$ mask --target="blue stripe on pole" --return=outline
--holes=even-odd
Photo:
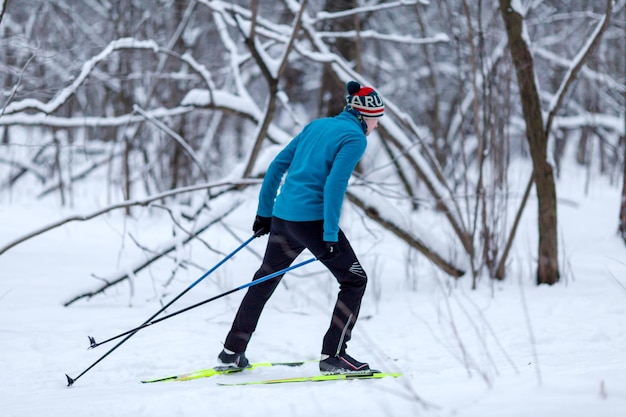
[[[281,270],[263,277],[252,281],[237,288],[236,290],[240,290],[251,286],[259,284],[280,275],[287,273],[287,272],[313,262],[317,260],[317,258],[313,258],[309,259],[300,263]]]
[[[221,261],[199,278],[187,288],[190,289],[197,285],[200,282],[232,257],[243,248],[249,244],[253,240],[257,237],[254,235],[243,243],[236,249],[228,255]]]

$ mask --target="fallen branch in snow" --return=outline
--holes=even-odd
[[[20,169],[19,176],[27,172],[31,173],[42,183],[46,182],[47,177],[46,173],[42,172],[38,167],[33,164],[31,164],[15,160],[10,160],[0,156],[0,163],[4,164]],[[11,180],[8,180],[7,183],[11,183]]]
[[[454,340],[458,346],[459,357],[450,345],[450,351],[463,365],[468,373],[468,377],[472,377],[472,368],[480,375],[487,385],[488,387],[492,388],[494,383],[485,370],[481,369],[479,365],[470,352],[459,329],[450,300],[450,296],[447,295],[441,298],[444,300],[447,317],[443,316],[442,319],[446,321],[450,327],[452,334]],[[446,294],[445,286],[436,275],[436,283],[441,288],[442,294]],[[472,321],[471,316],[462,308],[463,313],[464,313],[471,324]],[[462,306],[458,299],[456,300],[461,308]],[[484,352],[488,354],[487,350]]]
[[[214,183],[209,183],[175,189],[142,199],[128,200],[106,207],[87,215],[74,215],[57,221],[34,231],[11,242],[0,248],[0,256],[8,250],[34,237],[73,221],[87,221],[106,213],[117,209],[135,206],[148,206],[151,202],[183,193],[225,186],[235,186],[239,187],[259,184],[261,180],[253,180],[226,181]]]
[[[447,274],[456,278],[463,276],[466,272],[447,261],[441,256],[419,239],[413,236],[391,221],[382,217],[376,208],[369,206],[362,200],[349,191],[345,194],[348,200],[363,210],[366,215],[405,242],[410,246],[416,249]]]
[[[520,299],[523,312],[528,333],[530,343],[534,360],[534,367],[536,372],[538,385],[542,385],[542,380],[541,369],[539,361],[539,357],[537,349],[537,343],[532,324],[529,310],[524,291],[524,287],[521,273],[518,278],[519,287],[520,293]]]
[[[129,279],[142,270],[179,247],[188,243],[216,223],[220,222],[242,203],[236,202],[228,208],[229,209],[206,221],[193,230],[191,234],[182,238],[178,237],[171,240],[159,251],[157,251],[150,257],[127,269],[130,272],[120,272],[115,275],[104,280],[104,284],[94,290],[77,295],[63,304],[66,307],[77,301],[85,298],[89,299],[103,292],[112,287]]]
[[[466,317],[468,322],[476,334],[478,342],[483,348],[484,356],[492,366],[497,375],[499,373],[498,367],[490,352],[491,345],[487,343],[486,333],[491,334],[496,346],[501,352],[508,362],[511,368],[519,375],[519,370],[499,339],[496,333],[484,314],[482,309],[477,305],[472,297],[468,296],[465,291],[461,291],[461,294],[472,308],[481,322],[476,322],[473,317],[472,312],[467,309],[461,300],[452,293],[449,297],[453,297],[460,309]],[[484,371],[487,384],[491,387],[491,380]]]
[[[0,158],[0,162],[20,166],[20,168],[17,173],[13,174],[0,185],[0,190],[8,187],[12,187],[22,176],[29,172],[39,178],[43,184],[47,178],[47,176],[41,172],[38,167],[38,160],[45,152],[52,142],[48,142],[43,144],[32,158],[30,162],[22,162],[8,161],[4,158]]]
[[[622,289],[626,290],[626,285],[625,285],[610,271],[606,265],[605,264],[605,269],[606,267],[607,271],[609,274],[614,280]],[[614,258],[610,258],[618,262],[623,265],[626,265],[626,264]]]
[[[437,164],[436,159],[431,153],[426,151],[427,147],[422,145],[423,152],[416,154],[405,152],[408,137],[401,135],[396,136],[390,132],[383,126],[378,127],[384,134],[386,140],[395,146],[402,154],[403,159],[407,162],[422,182],[437,203],[438,211],[443,212],[462,245],[466,253],[470,254],[474,252],[473,243],[465,225],[463,223],[463,219],[459,205],[455,198],[445,198],[445,196],[453,197],[454,195]],[[405,124],[409,127],[413,124],[407,119]],[[422,154],[427,156],[428,164]],[[417,133],[417,129],[413,126],[413,131]]]

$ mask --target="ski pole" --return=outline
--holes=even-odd
[[[257,279],[201,302],[171,314],[153,322],[150,321],[157,315],[155,315],[140,326],[123,334],[129,334],[128,335],[81,373],[77,377],[73,378],[66,374],[66,376],[68,383],[68,387],[73,385],[76,380],[86,373],[130,338],[140,330],[153,324],[184,312],[218,299],[235,292],[261,283],[276,277],[294,269],[301,267],[317,260],[318,259],[314,257],[307,260],[283,269],[263,277]]]
[[[148,319],[143,323],[145,324],[149,322],[179,299],[209,275],[231,258],[258,236],[255,234],[244,242],[237,248],[204,274],[178,295]],[[91,336],[88,336],[90,343],[89,349],[91,349],[117,338],[122,335],[119,335],[96,344],[95,338]],[[143,325],[136,328],[139,329],[143,327]],[[128,332],[123,334],[130,333]]]
[[[255,233],[232,252],[214,266],[173,299],[144,322],[144,324],[149,322],[179,299],[209,275],[231,258],[238,252],[246,246],[253,240],[260,236],[256,233]],[[91,344],[90,348],[93,348],[99,345],[92,336],[88,336]],[[127,337],[130,338],[134,333]],[[70,378],[68,375],[68,382]],[[138,329],[142,327],[140,326]]]
[[[98,346],[133,332],[155,324],[195,308],[243,289],[263,282],[294,269],[314,261],[316,259],[314,258],[289,267],[271,274],[252,281],[239,287],[235,288],[223,293],[180,310],[155,320],[150,321],[143,324],[138,327],[117,335],[97,344]]]

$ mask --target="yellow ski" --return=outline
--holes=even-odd
[[[400,373],[368,372],[366,373],[353,373],[322,375],[289,378],[265,380],[259,381],[250,381],[234,383],[218,383],[218,385],[227,386],[259,385],[288,383],[305,382],[316,382],[338,380],[370,379],[379,379],[387,377],[397,378],[403,375]]]
[[[303,365],[308,362],[318,362],[316,361],[301,361],[299,362],[267,362],[251,363],[247,368],[217,367],[194,371],[187,373],[165,377],[140,381],[143,383],[149,383],[173,381],[187,381],[202,378],[212,377],[216,375],[223,375],[247,371],[262,367],[285,366],[295,367]]]

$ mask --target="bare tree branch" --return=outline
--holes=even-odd
[[[187,142],[187,141],[174,131],[170,128],[164,123],[150,116],[146,111],[142,109],[139,105],[135,104],[132,108],[146,118],[150,122],[175,140],[187,154],[192,160],[203,176],[205,180],[208,180],[208,175],[202,163],[199,159],[195,152]]]
[[[8,250],[29,239],[68,223],[75,221],[87,221],[106,213],[114,210],[134,206],[148,206],[151,202],[173,196],[178,194],[202,190],[227,186],[239,187],[259,184],[261,180],[247,179],[248,180],[228,181],[224,181],[215,183],[203,184],[175,189],[142,199],[129,200],[103,208],[92,213],[84,215],[78,215],[70,216],[43,227],[34,231],[11,242],[0,248],[0,256]]]
[[[607,7],[606,12],[603,18],[597,26],[586,45],[579,51],[556,93],[556,95],[548,110],[548,116],[545,129],[547,137],[549,135],[554,118],[562,104],[566,94],[591,54],[595,50],[601,39],[609,24],[612,11],[612,5],[614,0],[607,0]]]
[[[349,191],[345,194],[348,200],[363,210],[366,215],[412,247],[417,250],[447,274],[456,278],[463,276],[466,272],[447,261],[441,256],[419,239],[415,237],[388,219],[382,217],[376,208],[367,205],[364,201],[354,194]]]
[[[192,234],[186,236],[182,239],[176,238],[170,242],[161,250],[155,253],[147,259],[130,268],[132,274],[136,274],[164,256],[175,250],[178,247],[186,244],[193,240],[194,238],[208,229],[213,225],[221,221],[237,207],[241,202],[235,204],[216,217],[210,219],[203,223],[201,223],[194,229]],[[94,290],[79,294],[62,304],[66,307],[82,299],[89,299],[101,293],[114,286],[127,280],[131,277],[131,273],[127,272],[122,272],[103,280],[106,282]]]
[[[558,110],[561,105],[567,91],[580,71],[593,50],[597,45],[608,24],[612,8],[612,0],[607,0],[607,12],[595,31],[587,45],[577,54],[577,58],[573,63],[566,76],[563,80],[556,96],[556,99],[552,105],[548,115],[548,119],[546,123],[545,132],[546,138],[550,134],[551,126]],[[496,278],[503,279],[505,272],[505,266],[516,232],[535,180],[535,172],[532,173],[528,182],[521,202],[516,214],[515,218],[496,271]]]
[[[8,4],[9,0],[0,0],[0,25],[2,22],[2,20],[5,14],[6,9],[8,6]]]
[[[256,138],[245,169],[243,173],[244,178],[248,177],[251,173],[261,148],[263,140],[266,136],[269,124],[273,118],[275,109],[278,90],[278,84],[287,64],[289,55],[301,26],[302,18],[306,6],[307,0],[303,0],[300,6],[300,10],[294,19],[293,27],[290,38],[283,51],[282,56],[279,61],[279,65],[275,74],[269,69],[265,60],[268,57],[263,57],[261,53],[261,46],[255,41],[254,32],[247,37],[245,42],[255,59],[265,77],[269,87],[270,92],[263,121],[257,129]],[[253,21],[255,20],[256,12],[256,7],[253,16]]]

